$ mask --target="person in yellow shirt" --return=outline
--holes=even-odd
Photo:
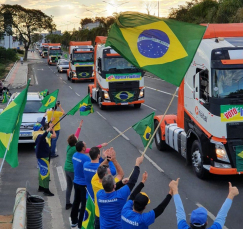
[[[56,144],[60,133],[61,125],[60,127],[60,123],[61,122],[57,123],[60,119],[65,113],[65,112],[61,106],[60,102],[56,102],[58,103],[53,107],[51,111],[47,111],[46,113],[47,115],[47,119],[49,123],[52,119],[52,122],[55,126],[56,122],[57,124],[54,128],[54,129],[56,133],[56,137],[52,139],[51,140],[51,153],[50,157],[53,158],[57,157],[58,156],[55,151],[56,151]],[[61,111],[57,111],[57,107],[59,107]]]
[[[116,153],[112,147],[106,151],[108,151],[109,152],[105,152],[107,156],[103,162],[102,162],[98,168],[96,173],[93,177],[91,181],[92,186],[94,194],[95,204],[95,229],[100,229],[100,223],[99,219],[100,213],[99,215],[99,210],[97,202],[97,193],[98,191],[103,189],[102,182],[102,180],[106,175],[111,174],[109,167],[109,161],[112,161],[115,167],[117,172],[117,176],[115,178],[116,186],[116,190],[117,190],[127,183],[129,179],[128,178],[124,178],[123,180],[124,173],[122,168],[116,159]]]

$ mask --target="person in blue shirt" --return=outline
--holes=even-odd
[[[85,162],[83,168],[84,166],[84,174],[86,182],[88,194],[90,195],[94,202],[94,194],[93,189],[91,183],[91,181],[93,177],[96,173],[98,168],[103,161],[104,161],[102,157],[101,158],[100,149],[97,147],[92,147],[89,152],[89,155],[91,159],[91,161]],[[114,165],[110,160],[109,162],[109,166],[111,174],[114,176],[116,175],[116,170]],[[102,156],[105,158],[107,156],[106,154],[107,150],[105,151],[104,151]]]
[[[89,162],[90,158],[86,155],[85,154],[86,147],[86,143],[82,141],[80,141],[76,143],[76,148],[77,152],[75,153],[74,154],[72,159],[74,170],[74,181],[73,179],[75,193],[74,196],[74,200],[71,213],[71,227],[73,228],[77,226],[77,224],[79,229],[82,227],[82,221],[84,216],[86,204],[86,183],[84,175],[83,166],[85,162]],[[81,207],[80,214],[79,212],[79,208],[81,202]],[[79,218],[78,217],[78,212],[79,214]]]
[[[176,209],[176,213],[178,229],[206,229],[207,227],[207,211],[204,207],[200,207],[191,212],[190,227],[187,223],[186,220],[186,216],[182,202],[180,196],[178,192],[178,189],[179,177],[176,181],[172,180],[169,185],[169,186],[172,190]],[[231,206],[233,200],[235,196],[239,194],[237,187],[232,187],[231,183],[229,181],[229,194],[217,215],[217,216],[212,226],[207,229],[222,229],[224,226],[226,219],[227,214]]]
[[[122,228],[125,229],[134,229],[132,228],[141,229],[148,229],[148,226],[154,223],[155,219],[156,218],[163,213],[164,209],[166,208],[170,201],[172,197],[172,190],[170,190],[168,195],[166,197],[156,208],[152,210],[147,213],[143,213],[143,212],[146,207],[150,202],[150,200],[146,193],[141,192],[148,175],[146,171],[143,175],[142,181],[139,184],[134,190],[130,196],[129,200],[127,202],[124,206],[122,210],[121,217]]]
[[[98,191],[97,196],[97,201],[99,209],[100,215],[100,228],[105,229],[122,229],[121,220],[121,211],[137,181],[140,171],[139,165],[143,162],[144,157],[142,156],[136,159],[136,163],[133,171],[128,183],[118,190],[116,190],[116,184],[114,179],[112,175],[106,175],[102,180],[103,190]],[[111,153],[111,161],[114,159]]]

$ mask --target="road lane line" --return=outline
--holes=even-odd
[[[173,94],[163,91],[153,88],[146,86],[144,87],[155,91],[156,91],[166,94],[170,95],[174,95]],[[177,95],[174,97],[179,97]]]
[[[206,209],[209,217],[214,221],[215,221],[216,217],[209,211],[208,210],[208,209],[204,207],[204,206],[199,203],[197,203],[195,204],[199,207],[202,207]],[[222,229],[228,229],[225,225]]]
[[[120,134],[121,134],[122,137],[129,141],[129,138],[125,135],[120,133],[123,133],[115,127],[113,126],[114,129]]]
[[[143,105],[155,111],[157,110],[143,103],[141,104]]]
[[[37,78],[36,73],[37,72],[33,71],[34,72],[34,76],[36,85],[38,85],[38,81]]]
[[[70,87],[69,85],[70,89],[72,89],[71,85]]]
[[[62,81],[62,77],[58,77],[61,79]]]
[[[77,96],[81,96],[76,92],[75,92]]]
[[[63,83],[67,84],[64,80]]]
[[[97,111],[95,112],[99,114],[97,115],[99,115],[104,119],[106,120],[107,119],[103,116]]]
[[[57,166],[59,167],[56,167],[59,179],[60,184],[61,186],[61,190],[64,191],[67,189],[67,183],[65,178],[64,173],[62,166]]]
[[[159,164],[157,164],[149,157],[145,154],[144,157],[151,163],[152,163],[153,166],[160,172],[164,173],[164,170],[157,165]],[[139,150],[140,153],[143,154],[143,151]]]

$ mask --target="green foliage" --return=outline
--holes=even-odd
[[[15,61],[19,58],[18,57],[16,53],[16,50],[12,49],[6,49],[2,47],[0,47],[0,63],[4,63],[3,64],[7,63],[11,61]]]
[[[19,49],[15,50],[18,52],[16,53],[23,54],[24,54],[24,50]]]
[[[243,22],[243,0],[193,0],[190,2],[187,1],[185,5],[181,5],[177,8],[172,8],[169,14],[169,18],[175,19],[181,21],[198,24],[203,23],[222,23]]]

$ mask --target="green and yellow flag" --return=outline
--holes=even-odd
[[[90,196],[91,195],[89,195],[87,200],[85,213],[84,216],[82,224],[82,229],[94,229],[95,212],[95,206]]]
[[[243,146],[237,146],[235,147],[236,151],[236,164],[237,172],[243,172]]]
[[[142,140],[144,147],[146,147],[150,139],[153,134],[154,130],[154,118],[155,112],[154,112],[149,115],[132,126],[132,128],[137,132],[135,133],[139,134]],[[152,140],[148,148],[152,149],[152,145],[153,141]]]
[[[29,86],[30,80],[29,80],[27,85],[25,89],[6,107],[0,115],[0,158],[3,158],[6,152],[6,160],[10,165],[12,167],[17,167],[18,165],[18,142],[19,138],[20,126],[22,122],[22,117],[26,102],[27,98],[27,94]]]
[[[198,25],[181,22],[170,19],[164,19],[136,12],[124,12],[119,15],[116,21],[112,26],[107,38],[106,45],[111,47],[131,63],[137,67],[152,73],[166,81],[175,85],[179,86],[185,75],[193,59],[207,27]]]
[[[47,95],[48,89],[46,89],[40,92],[41,97],[42,96],[45,97]]]
[[[8,99],[7,98],[7,93],[5,91],[3,94],[3,98],[2,103],[7,103]]]
[[[59,89],[56,90],[47,96],[41,101],[42,103],[42,105],[40,109],[39,108],[39,112],[45,112],[47,109],[52,108],[56,105],[56,101],[58,96]]]
[[[89,115],[89,114],[94,112],[93,106],[91,102],[90,94],[89,94],[83,99],[74,107],[66,114],[69,115],[74,115],[79,109],[80,113],[80,116],[85,116]]]

